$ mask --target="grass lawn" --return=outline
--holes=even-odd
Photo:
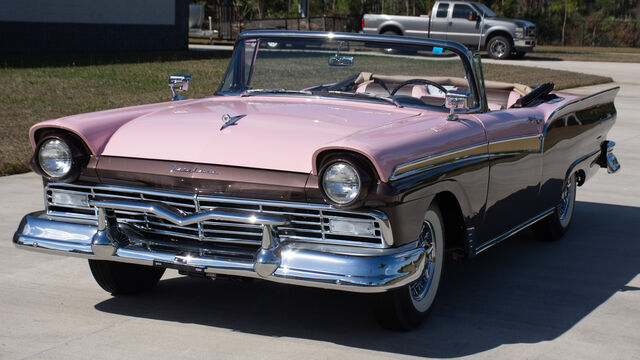
[[[536,60],[534,59],[559,60],[584,61],[628,62],[640,63],[640,48],[594,47],[550,46],[536,46],[534,52],[528,53],[524,59]]]
[[[200,97],[210,95],[216,90],[228,63],[230,52],[191,52],[175,53],[136,53],[93,55],[67,55],[5,56],[0,59],[0,83],[5,84],[0,90],[0,106],[3,110],[0,116],[0,176],[28,171],[28,161],[32,154],[28,139],[28,127],[43,120],[81,113],[141,104],[168,101],[171,94],[167,85],[168,75],[176,73],[188,73],[192,75],[192,83],[188,92],[188,97]],[[493,64],[484,64],[485,79],[522,83],[532,85],[547,81],[553,81],[559,89],[609,82],[610,78],[560,71]]]

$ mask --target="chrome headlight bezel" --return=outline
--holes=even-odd
[[[57,181],[70,182],[74,181],[79,177],[82,167],[88,158],[87,153],[82,147],[77,145],[78,141],[73,137],[63,133],[44,135],[39,140],[31,162],[32,169],[45,178],[50,181]],[[58,167],[63,171],[58,172],[49,165],[44,164],[46,154],[42,152],[49,150],[54,152],[57,147],[59,150],[58,155],[62,154],[62,166]]]
[[[336,157],[325,162],[318,174],[319,187],[326,202],[338,207],[354,207],[361,203],[367,196],[371,176],[364,169],[357,160],[350,157]],[[328,176],[332,176],[333,171],[333,176],[340,175],[335,172],[342,172],[343,176],[352,179],[345,187],[350,187],[358,189],[351,194],[344,197],[337,196],[328,183],[329,179]]]

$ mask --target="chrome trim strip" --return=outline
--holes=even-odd
[[[389,180],[391,181],[406,177],[429,169],[442,166],[451,163],[466,160],[478,157],[482,158],[487,156],[487,143],[482,143],[458,149],[442,154],[428,156],[424,158],[401,164],[395,167]]]
[[[529,153],[540,152],[542,139],[540,134],[520,136],[470,146],[454,150],[443,154],[433,155],[396,166],[393,171],[389,181],[396,180],[422,172],[448,165],[455,164],[465,161],[478,160],[486,158],[492,158],[498,155],[516,155],[524,152]]]
[[[486,242],[475,248],[475,253],[476,255],[494,245],[504,240],[528,227],[550,215],[555,211],[555,208],[551,208],[532,218],[508,231],[497,237]]]
[[[519,153],[524,152],[533,153],[541,151],[542,136],[539,134],[534,135],[529,135],[512,137],[491,142],[490,141],[488,146],[489,154],[491,155],[503,153]]]

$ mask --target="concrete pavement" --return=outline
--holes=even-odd
[[[636,119],[640,109],[640,65],[536,61],[530,65],[609,75],[623,86],[616,103],[620,116],[609,137],[616,142],[623,171],[610,177],[603,170],[579,191],[572,228],[563,240],[555,243],[539,243],[527,232],[498,245],[471,261],[449,266],[435,310],[425,325],[410,333],[398,333],[381,330],[370,317],[366,296],[285,286],[263,282],[242,283],[184,278],[168,271],[154,293],[138,297],[111,297],[96,285],[84,260],[33,253],[15,249],[10,240],[23,213],[42,209],[41,181],[34,173],[0,178],[0,353],[0,359],[221,358],[289,358],[322,359],[331,358],[376,359],[426,357],[431,358],[516,359],[640,359],[640,238],[635,227],[640,221],[640,155],[640,124]],[[575,91],[591,92],[603,86]],[[529,65],[528,61],[517,61],[518,65]]]

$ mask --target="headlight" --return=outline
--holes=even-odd
[[[327,197],[332,201],[338,204],[342,205],[350,203],[356,199],[360,193],[362,186],[361,178],[357,170],[352,166],[346,162],[338,161],[328,166],[322,174],[322,187]]]
[[[38,154],[38,163],[43,172],[53,178],[61,178],[69,174],[73,163],[72,152],[69,146],[63,141],[56,138],[46,140],[41,145]]]
[[[523,38],[524,36],[524,28],[522,27],[517,27],[516,26],[515,31],[516,38]]]

